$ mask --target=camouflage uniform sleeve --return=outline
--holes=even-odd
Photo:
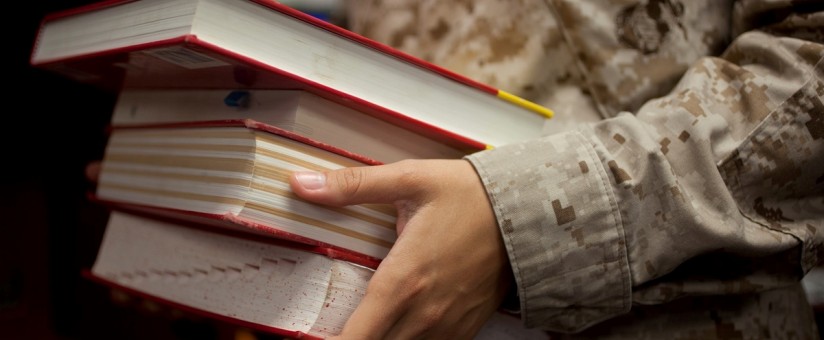
[[[523,318],[527,325],[571,333],[626,312],[635,304],[658,305],[685,296],[749,293],[795,284],[813,266],[821,262],[824,237],[824,65],[824,12],[792,13],[786,5],[776,12],[778,1],[744,1],[733,8],[736,28],[751,29],[737,36],[720,57],[697,57],[667,94],[651,100],[632,91],[658,91],[647,83],[610,85],[609,76],[633,71],[617,58],[592,61],[597,52],[582,42],[570,42],[585,64],[582,68],[600,103],[602,112],[614,117],[570,131],[469,156],[487,189],[508,251],[519,290]],[[552,1],[556,7],[579,6],[584,2]],[[585,32],[586,28],[567,28],[568,37]],[[564,8],[572,18],[583,9]],[[759,24],[741,22],[758,17]]]

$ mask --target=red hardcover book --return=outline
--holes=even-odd
[[[179,310],[264,332],[295,338],[316,339],[338,334],[364,295],[373,270],[342,259],[329,257],[319,247],[307,247],[243,233],[234,233],[223,230],[189,226],[117,212],[112,212],[94,267],[83,274],[92,280],[137,297],[161,303]],[[523,328],[518,318],[496,312],[476,336],[478,340],[522,339],[549,339],[542,331]]]
[[[338,333],[360,300],[373,270],[347,261],[315,253],[323,248],[308,247],[264,237],[255,237],[247,233],[233,233],[220,229],[197,227],[113,211],[93,267],[84,273],[87,278],[136,297],[153,301],[187,312],[243,327],[294,338],[321,338]]]
[[[44,19],[33,48],[31,65],[59,72],[79,81],[98,84],[118,91],[124,88],[149,88],[296,89],[308,91],[461,149],[476,150],[540,136],[543,124],[551,111],[499,90],[473,81],[270,0],[143,0],[139,1],[108,1],[51,15]]]
[[[460,150],[355,110],[304,91],[272,90],[250,90],[234,91],[218,89],[125,89],[119,93],[110,124],[117,127],[147,127],[174,124],[186,125],[223,124],[234,122],[242,125],[244,121],[261,125],[277,127],[321,143],[331,145],[385,163],[390,163],[405,159],[452,159],[464,157],[466,150]]]
[[[191,123],[175,123],[112,129],[104,157],[94,199],[116,210],[123,210],[283,239],[328,249],[331,257],[344,257],[350,261],[374,268],[387,253],[396,239],[394,207],[387,205],[362,205],[343,207],[327,207],[304,201],[291,192],[288,181],[291,172],[305,170],[320,171],[355,166],[375,165],[381,162],[273,126],[250,120],[226,120]]]

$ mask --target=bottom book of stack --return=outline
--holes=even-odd
[[[296,338],[322,338],[337,334],[360,301],[374,269],[322,254],[308,247],[241,233],[183,225],[113,211],[95,263],[89,276],[95,281],[184,310],[261,331]],[[523,328],[518,318],[496,312],[475,339],[547,339],[543,332]]]

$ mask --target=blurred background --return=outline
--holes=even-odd
[[[96,2],[87,0],[42,0],[16,3],[9,15],[17,18],[5,21],[6,43],[10,92],[4,122],[5,130],[1,135],[6,178],[2,185],[0,212],[4,217],[0,223],[0,339],[274,339],[269,336],[202,319],[115,292],[84,279],[80,273],[93,264],[109,216],[105,209],[86,200],[86,193],[92,188],[84,175],[85,164],[102,157],[106,139],[105,131],[116,95],[30,67],[29,58],[40,21],[48,13]],[[320,18],[339,24],[344,24],[338,0],[283,1]]]

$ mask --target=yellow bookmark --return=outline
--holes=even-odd
[[[554,114],[552,110],[526,100],[510,93],[500,90],[498,90],[497,96],[502,99],[531,111],[535,112],[547,118],[552,118]]]

